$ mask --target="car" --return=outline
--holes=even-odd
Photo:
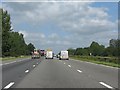
[[[56,57],[55,53],[54,56],[55,57]]]
[[[59,58],[60,55],[55,56],[58,58]]]

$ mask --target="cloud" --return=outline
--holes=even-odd
[[[75,12],[73,11],[77,9],[74,9],[70,15],[66,15],[59,20],[59,22],[62,22],[60,23],[59,23],[62,28],[63,26],[63,29],[67,31],[71,31],[77,33],[86,35],[96,33],[103,32],[107,30],[111,30],[116,29],[115,27],[117,26],[115,22],[113,22],[108,19],[109,17],[106,10],[108,9],[105,8],[98,8],[87,6],[81,9],[79,9]],[[83,13],[80,13],[81,12]]]
[[[108,9],[106,8],[91,7],[91,2],[87,3],[82,3],[84,2],[79,3],[75,3],[69,2],[70,3],[65,3],[53,2],[55,3],[50,2],[49,4],[49,2],[43,3],[45,2],[35,3],[24,3],[18,2],[20,3],[8,3],[8,7],[5,3],[6,10],[7,8],[11,13],[12,14],[16,15],[15,17],[19,18],[18,22],[22,22],[23,19],[28,22],[31,22],[33,24],[39,24],[49,20],[53,20],[61,27],[65,30],[68,31],[70,31],[81,34],[91,33],[95,33],[103,31],[108,30],[114,29],[116,27],[115,22],[110,21],[109,18],[110,17],[107,12]],[[22,14],[21,12],[22,10]],[[17,12],[14,12],[15,11]]]
[[[56,40],[60,38],[58,35],[59,34],[53,33],[48,36],[51,40]]]
[[[19,31],[25,34],[26,35],[25,39],[28,45],[29,42],[34,43],[36,47],[42,47],[42,49],[52,48],[55,49],[56,48],[57,50],[57,47],[59,51],[61,49],[59,48],[63,49],[67,48],[66,49],[70,46],[72,45],[71,41],[68,40],[64,37],[60,37],[55,33],[53,33],[47,36],[45,36],[45,34],[37,32],[29,32]]]
[[[3,7],[9,11],[12,17],[12,20],[14,25],[18,25],[23,23],[23,21],[30,24],[31,25],[41,26],[41,24],[46,22],[49,21],[53,21],[58,26],[65,32],[70,33],[68,36],[68,34],[64,36],[63,34],[63,36],[56,32],[55,33],[51,33],[48,35],[44,34],[46,33],[42,33],[39,31],[37,32],[19,31],[24,34],[26,42],[34,42],[36,46],[45,48],[50,47],[57,48],[57,47],[61,48],[76,47],[82,47],[89,46],[90,42],[94,40],[100,42],[101,44],[108,45],[108,40],[112,38],[117,38],[117,25],[118,25],[116,21],[112,21],[111,19],[111,15],[108,13],[109,9],[110,8],[102,7],[94,7],[91,5],[95,2],[60,2],[36,2],[38,3],[32,2],[33,3],[27,2],[17,2],[9,3],[5,2],[4,4],[3,2]]]
[[[70,13],[72,8],[69,7],[72,7],[76,8],[80,5],[83,6],[89,3],[81,3],[77,4],[77,3],[74,4],[70,2],[67,4],[68,3],[64,3],[54,2],[55,3],[49,2],[51,3],[47,2],[46,3],[44,2],[34,3],[36,2],[31,3],[27,2],[29,3],[14,2],[8,3],[7,2],[3,4],[3,7],[6,9],[12,14],[16,15],[16,17],[26,18],[26,20],[30,20],[38,22],[37,21],[41,22],[40,21],[42,22],[42,20],[47,20],[51,18],[54,19],[58,18],[62,16],[67,13]],[[22,14],[21,12],[22,10]]]
[[[23,34],[24,38],[28,36],[28,33],[24,30],[20,30],[19,33],[22,34]]]

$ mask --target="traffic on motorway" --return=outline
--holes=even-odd
[[[75,60],[70,59],[68,55],[69,52],[67,50],[63,50],[59,52],[59,53],[55,55],[51,49],[42,50],[42,53],[40,52],[41,50],[34,49],[30,58],[23,60],[19,60],[12,63],[11,62],[3,65],[3,89],[14,88],[99,88],[103,89],[107,88],[110,89],[114,89],[118,87],[118,83],[117,74],[116,75],[118,69],[110,67],[102,66],[95,64],[84,62],[82,62]],[[109,77],[108,75],[109,72]]]
[[[33,50],[35,51],[31,52],[32,54],[31,58],[34,59],[38,59],[42,56],[45,56],[46,59],[53,59],[55,57],[59,58],[59,60],[69,60],[69,58],[68,51],[66,50],[62,51],[64,50],[60,51],[56,56],[54,53],[52,50],[52,49],[43,50],[37,49],[39,50],[35,49]]]
[[[118,18],[119,14],[118,11],[119,6],[117,0],[112,1],[104,0],[98,0],[100,1],[94,0],[33,0],[2,0],[0,3],[0,36],[1,47],[0,48],[0,81],[0,89],[13,89],[30,88],[34,89],[47,88],[77,88],[85,90],[89,88],[92,89],[111,90],[115,90],[120,89],[120,71],[119,73],[120,67],[119,61],[120,51],[120,38],[118,38],[118,22],[120,19]]]

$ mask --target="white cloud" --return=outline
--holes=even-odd
[[[53,33],[48,36],[50,39],[58,39],[60,37],[55,33]]]
[[[28,36],[28,33],[24,30],[20,30],[19,33],[23,34],[24,38]]]
[[[27,22],[34,25],[39,26],[43,23],[47,21],[54,21],[55,23],[56,24],[66,32],[68,32],[72,34],[65,36],[60,36],[59,33],[51,33],[51,34],[47,36],[44,34],[39,32],[29,32],[19,31],[22,32],[25,36],[25,38],[27,42],[32,42],[37,43],[35,44],[39,46],[42,45],[42,47],[49,47],[49,45],[58,47],[62,48],[71,47],[87,46],[94,40],[99,42],[105,45],[108,45],[108,40],[112,38],[117,38],[117,22],[110,19],[111,17],[108,13],[109,8],[103,7],[93,7],[91,6],[93,2],[78,2],[80,3],[72,2],[53,2],[41,2],[33,3],[35,2],[29,3],[25,3],[27,2],[22,3],[20,2],[18,3],[4,3],[4,7],[10,12],[11,16],[14,16],[13,20],[13,24],[18,24],[24,22],[22,21]],[[21,12],[22,10],[22,14]],[[39,41],[39,45],[38,43]]]
[[[76,33],[88,35],[88,34],[93,33],[103,32],[107,30],[111,30],[116,29],[115,26],[116,28],[116,23],[111,21],[108,19],[109,17],[106,11],[108,9],[104,8],[98,8],[87,6],[79,10],[75,11],[73,11],[77,9],[75,9],[71,12],[74,12],[69,14],[71,15],[66,15],[59,20],[59,25],[65,29],[63,30],[75,32]]]

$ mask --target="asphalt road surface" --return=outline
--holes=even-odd
[[[76,60],[58,60],[57,58],[51,59],[44,59],[44,57],[40,58],[42,59],[30,59],[22,60],[6,63],[5,62],[2,66],[2,76],[3,74],[2,81],[2,85],[3,89],[12,88],[106,88],[113,89],[118,88],[118,68],[107,67],[103,65],[99,65],[86,62],[84,62]]]

